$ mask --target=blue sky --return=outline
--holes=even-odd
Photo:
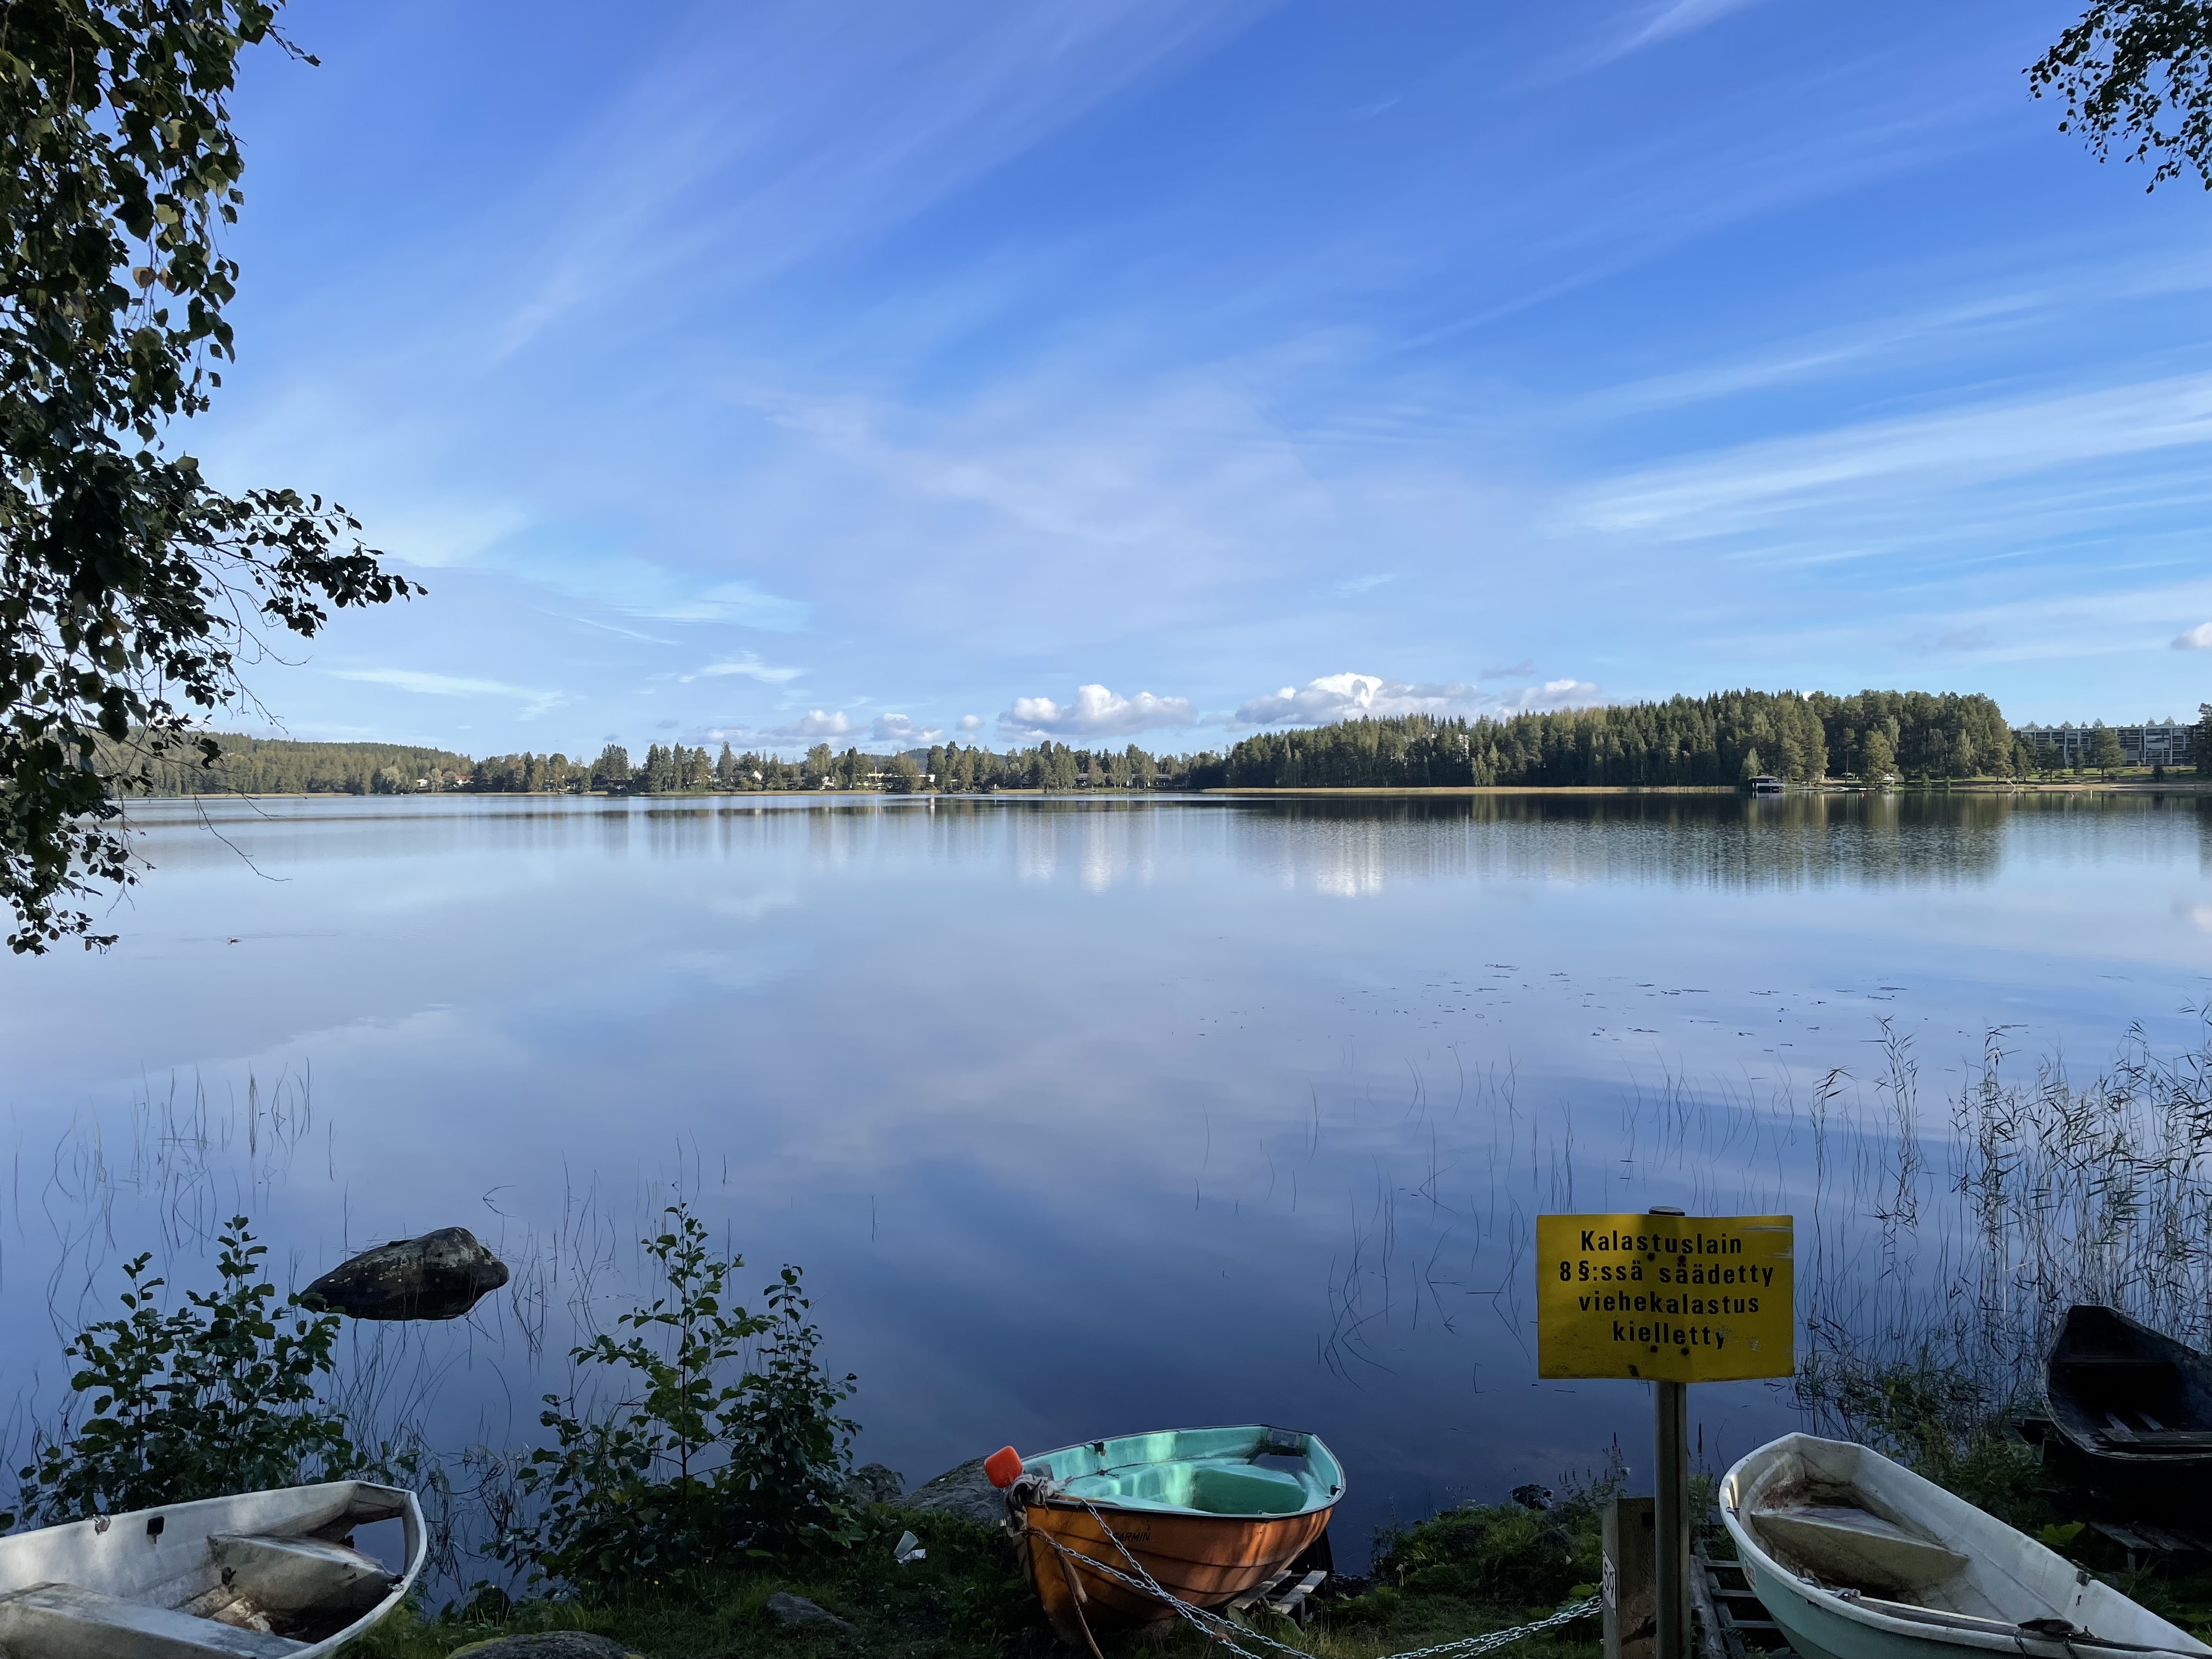
[[[188,445],[227,485],[283,483],[340,497],[430,595],[360,617],[252,672],[252,688],[293,735],[441,742],[473,753],[665,742],[888,746],[923,738],[1210,747],[1266,724],[1418,708],[1464,713],[1748,686],[1989,690],[2014,720],[2190,716],[2211,691],[2212,201],[2186,183],[2146,195],[2142,168],[2097,165],[2020,74],[2073,12],[2045,3],[1276,4],[1193,0],[603,7],[297,3],[289,28],[322,67],[262,55],[236,105],[248,152],[238,368]]]

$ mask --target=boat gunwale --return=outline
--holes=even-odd
[[[1166,1504],[1146,1508],[1112,1499],[1066,1497],[1056,1493],[1033,1500],[1028,1507],[1055,1509],[1073,1513],[1090,1511],[1146,1517],[1164,1516],[1200,1522],[1220,1521],[1253,1524],[1273,1522],[1293,1522],[1330,1512],[1340,1500],[1343,1492],[1294,1511],[1253,1512],[1212,1511]]]
[[[1060,1508],[1079,1512],[1087,1509],[1141,1516],[1163,1516],[1202,1521],[1254,1522],[1296,1520],[1331,1512],[1348,1490],[1349,1480],[1341,1462],[1318,1434],[1310,1431],[1279,1431],[1301,1434],[1310,1444],[1304,1455],[1310,1461],[1316,1448],[1336,1471],[1335,1486],[1323,1498],[1291,1511],[1250,1512],[1212,1511],[1169,1504],[1145,1506],[1115,1498],[1071,1497],[1054,1492],[1031,1500],[1030,1507]],[[1032,1463],[1047,1463],[1064,1453],[1083,1451],[1112,1441],[1144,1438],[1154,1434],[1195,1434],[1256,1429],[1265,1433],[1277,1431],[1276,1425],[1260,1423],[1193,1425],[1163,1431],[1140,1431],[1071,1443],[1024,1459],[1025,1468]],[[1229,1461],[1194,1458],[1146,1460],[1152,1468],[1173,1462]]]

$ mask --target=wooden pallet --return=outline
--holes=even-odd
[[[1231,1611],[1242,1613],[1261,1605],[1282,1615],[1291,1616],[1328,1576],[1326,1570],[1312,1570],[1293,1581],[1291,1570],[1287,1569],[1277,1574],[1261,1586],[1231,1601]]]
[[[2118,1546],[2125,1553],[2127,1570],[2132,1572],[2150,1565],[2170,1565],[2212,1558],[2212,1535],[2199,1528],[2156,1525],[2141,1522],[2091,1521],[2088,1528]]]
[[[1692,1599],[1700,1626],[1698,1646],[1706,1659],[1798,1659],[1784,1634],[1753,1590],[1740,1563],[1692,1557]]]

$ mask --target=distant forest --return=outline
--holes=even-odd
[[[2034,758],[2017,744],[1996,703],[1988,696],[1868,690],[1848,697],[1746,690],[1651,702],[1468,720],[1414,716],[1258,734],[1236,744],[1226,759],[1227,782],[1239,787],[1510,786],[1731,786],[1764,774],[1808,783],[1829,776],[1960,779],[2033,772]]]
[[[998,789],[1435,787],[1735,786],[1763,773],[1808,784],[1826,777],[1939,781],[2043,775],[2046,763],[2015,738],[1994,701],[1983,696],[1868,690],[1850,696],[1740,691],[1652,702],[1471,720],[1409,715],[1255,734],[1221,753],[1155,756],[1132,744],[1119,751],[1079,749],[1049,741],[1004,752],[955,744],[881,755],[818,744],[797,762],[759,752],[653,744],[640,761],[612,744],[589,762],[557,753],[470,757],[428,748],[219,737],[220,756],[211,766],[168,762],[155,769],[153,793],[592,793],[663,794],[821,789],[985,793]],[[2200,770],[2212,757],[2212,724],[2198,742]]]

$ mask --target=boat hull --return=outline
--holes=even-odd
[[[0,1651],[25,1659],[84,1655],[103,1659],[164,1659],[179,1653],[220,1652],[325,1659],[358,1639],[404,1601],[423,1569],[428,1540],[416,1495],[406,1490],[350,1480],[198,1500],[27,1531],[0,1538]],[[401,1522],[403,1564],[397,1573],[349,1547],[353,1529],[386,1521]],[[302,1633],[276,1634],[271,1617]]]
[[[2045,1406],[2056,1434],[2045,1446],[2054,1474],[2087,1489],[2093,1498],[2124,1514],[2148,1520],[2192,1519],[2201,1513],[2207,1478],[2212,1476],[2212,1359],[2111,1309],[2083,1304],[2070,1310],[2046,1363]]]
[[[1128,1558],[1133,1557],[1163,1589],[1194,1607],[1214,1609],[1268,1582],[1322,1537],[1334,1506],[1293,1516],[1253,1517],[1168,1513],[1049,1501],[1024,1509],[1024,1570],[1056,1633],[1071,1645],[1085,1645],[1085,1630],[1124,1629],[1173,1617],[1174,1608],[1084,1564],[1096,1561],[1133,1577]]]
[[[2047,1637],[2026,1626],[2045,1620],[2148,1653],[2204,1656],[2212,1650],[2027,1536],[1868,1448],[1793,1434],[1747,1455],[1722,1480],[1721,1514],[1750,1585],[1803,1659],[1964,1659],[1985,1653],[2020,1659],[2094,1659],[2100,1646],[2092,1637]],[[1777,1559],[1826,1534],[1817,1559]]]

